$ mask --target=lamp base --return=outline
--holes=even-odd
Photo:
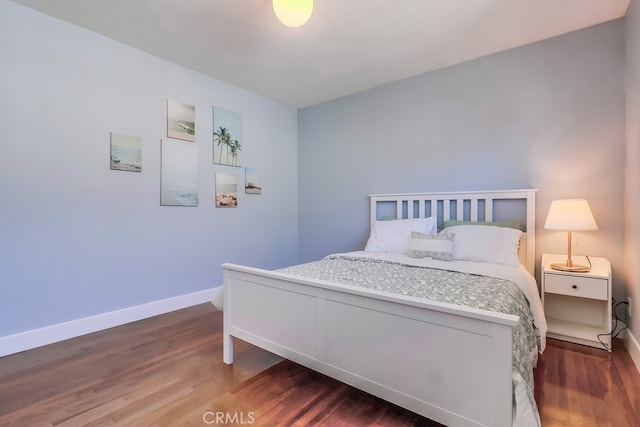
[[[565,263],[553,263],[552,265],[551,263],[551,268],[557,270],[571,272],[589,272],[591,267],[582,265],[574,264],[570,266]]]

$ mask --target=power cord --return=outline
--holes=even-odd
[[[627,301],[623,301],[616,303],[614,298],[612,298],[612,312],[614,320],[614,324],[610,333],[599,334],[597,335],[598,339],[602,345],[606,350],[610,350],[610,346],[605,343],[601,338],[603,336],[611,336],[612,339],[616,338],[623,330],[628,329],[627,323],[622,320],[618,315],[617,310],[620,305],[629,304]],[[616,330],[618,326],[618,322],[622,323],[624,326],[617,331]]]

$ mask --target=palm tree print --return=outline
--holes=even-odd
[[[242,116],[235,112],[214,106],[213,109],[213,148],[214,156],[213,163],[238,167],[242,167],[242,155],[243,147],[241,146],[242,136]]]

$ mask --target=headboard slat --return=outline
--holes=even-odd
[[[493,199],[489,198],[485,199],[485,221],[493,221],[493,216],[494,218],[493,211]]]
[[[464,199],[456,199],[456,206],[457,210],[456,215],[456,219],[461,220],[464,218]]]
[[[474,197],[471,201],[471,205],[470,220],[476,222],[474,221],[478,221],[478,199]]]
[[[451,219],[450,213],[450,209],[451,201],[448,199],[444,199],[443,202],[443,221],[445,221]]]

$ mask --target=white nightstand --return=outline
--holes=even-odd
[[[542,258],[541,281],[541,295],[548,326],[548,337],[605,349],[611,352],[611,334],[612,322],[611,291],[612,287],[610,263],[607,259],[596,257],[573,256],[574,263],[588,265],[591,261],[591,270],[586,273],[565,272],[551,269],[551,264],[566,261],[567,255],[543,254]]]

